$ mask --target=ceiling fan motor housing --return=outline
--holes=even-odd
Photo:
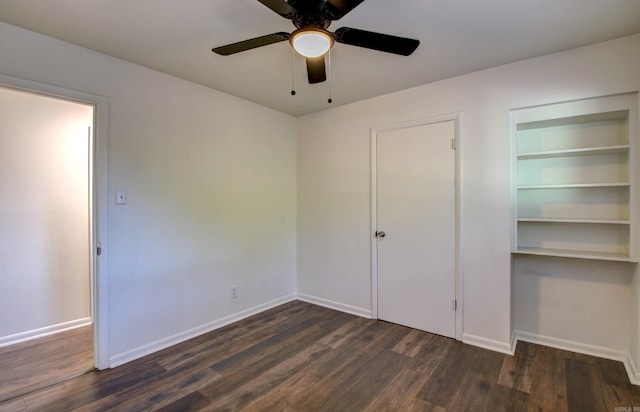
[[[292,21],[296,29],[293,33],[279,32],[266,35],[218,47],[211,49],[216,53],[225,56],[283,41],[288,40],[294,49],[306,57],[307,68],[309,83],[318,83],[326,80],[325,62],[323,56],[336,42],[369,49],[406,56],[412,54],[419,44],[418,40],[347,27],[341,27],[332,33],[327,30],[333,20],[339,20],[365,0],[256,0],[281,16]],[[301,52],[304,41],[309,47],[310,53]]]

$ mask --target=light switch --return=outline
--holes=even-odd
[[[123,190],[120,190],[116,191],[116,204],[119,205],[126,205],[127,203],[127,192]]]

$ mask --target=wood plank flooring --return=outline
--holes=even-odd
[[[297,300],[113,369],[88,373],[77,378],[0,404],[0,411],[265,411],[536,411],[623,411],[622,407],[640,407],[640,387],[630,385],[622,363],[520,342],[514,357],[463,344],[454,340],[389,323],[361,318],[305,303]]]
[[[18,395],[29,392],[94,369],[93,325],[88,325],[66,331],[0,348],[0,402]]]

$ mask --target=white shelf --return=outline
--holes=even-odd
[[[519,222],[528,222],[551,223],[565,223],[588,224],[603,224],[626,225],[630,225],[630,220],[606,219],[595,219],[573,218],[557,218],[535,217],[518,217],[517,220]]]
[[[576,149],[556,150],[536,152],[526,153],[521,153],[517,154],[517,159],[534,159],[571,156],[579,156],[594,155],[616,153],[626,153],[629,149],[629,145],[617,145],[613,146],[583,148]]]
[[[631,183],[627,182],[617,182],[615,183],[591,183],[569,184],[555,184],[533,185],[529,185],[517,186],[517,190],[524,190],[547,189],[555,189],[578,188],[592,188],[615,187],[629,187]]]
[[[633,261],[628,254],[618,253],[604,253],[600,252],[596,253],[571,250],[538,248],[520,247],[513,253],[520,254],[562,257],[574,258],[591,259],[601,260],[622,261],[629,262]]]
[[[526,108],[512,111],[512,168],[513,172],[512,253],[522,254],[621,261],[638,261],[638,145],[637,94],[627,94]]]

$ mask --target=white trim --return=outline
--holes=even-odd
[[[108,345],[109,340],[108,331],[108,198],[108,164],[107,160],[108,146],[108,99],[105,97],[38,82],[0,74],[0,86],[41,95],[92,105],[94,109],[94,132],[93,137],[94,155],[92,172],[93,178],[93,243],[91,247],[94,253],[99,243],[102,248],[102,257],[93,259],[93,282],[92,311],[94,318],[95,366],[100,370],[108,367],[109,350]]]
[[[108,212],[109,200],[108,157],[108,122],[109,118],[108,99],[100,97],[93,98],[96,109],[94,113],[94,157],[94,242],[93,246],[94,256],[94,300],[95,348],[95,364],[98,369],[107,369],[110,351],[108,345],[109,340],[108,317],[109,309],[108,282],[109,272],[108,266],[109,258]],[[97,247],[101,248],[101,256],[97,256]]]
[[[139,347],[115,355],[110,358],[110,367],[113,368],[142,357],[185,341],[228,325],[272,308],[292,301],[296,300],[296,294],[292,294],[264,303],[242,311],[173,335]]]
[[[2,337],[0,337],[0,347],[11,345],[30,340],[43,337],[57,333],[66,331],[92,324],[90,317],[87,317],[48,326],[15,334]]]
[[[461,340],[463,335],[464,327],[464,319],[463,315],[464,303],[464,287],[463,289],[464,278],[463,227],[462,213],[463,207],[463,184],[462,180],[463,172],[463,167],[462,156],[464,148],[463,129],[463,116],[461,112],[451,114],[454,118],[456,147],[455,152],[455,197],[456,206],[455,214],[456,236],[455,289],[457,305],[456,318],[456,339]]]
[[[517,198],[518,200],[517,191],[518,174],[517,161],[517,132],[516,113],[514,109],[509,112],[510,160],[510,200],[510,247],[511,253],[517,252],[517,241],[518,237],[517,226]]]
[[[633,360],[631,355],[627,354],[626,358],[623,362],[631,383],[635,385],[640,385],[640,370],[637,365]]]
[[[587,344],[528,332],[517,330],[513,332],[517,341],[521,340],[527,342],[579,353],[622,362],[624,365],[631,382],[636,385],[640,385],[640,374],[637,366],[633,360],[630,354],[623,351],[613,349],[600,346]]]
[[[515,354],[516,349],[518,341],[516,331],[514,330],[511,336],[511,338],[510,342],[511,348],[510,350],[512,354]]]
[[[514,354],[511,343],[503,342],[490,339],[466,333],[464,333],[462,337],[462,341],[463,343],[489,350],[510,355]]]
[[[298,293],[297,298],[298,300],[332,309],[342,312],[351,314],[357,316],[371,319],[375,319],[372,314],[371,311],[365,308],[361,308],[354,306],[322,298],[302,293]]]
[[[370,201],[371,219],[370,236],[371,242],[370,246],[371,262],[371,317],[378,320],[378,242],[375,234],[378,226],[377,223],[377,134],[383,130],[372,128],[370,132],[371,166],[371,186],[370,191],[371,197]]]
[[[388,131],[390,131],[420,126],[451,121],[457,121],[460,117],[460,112],[452,112],[450,113],[446,113],[407,121],[403,121],[381,126],[377,126],[371,129],[378,133]]]
[[[462,215],[462,169],[461,154],[463,149],[462,128],[462,115],[458,112],[453,112],[407,121],[371,128],[370,132],[371,196],[370,202],[371,218],[371,226],[370,230],[371,244],[371,318],[378,319],[378,255],[377,248],[378,244],[375,234],[377,227],[377,140],[378,134],[383,132],[450,121],[454,121],[455,134],[454,175],[455,183],[455,255],[455,296],[457,303],[457,308],[455,318],[455,338],[460,341],[463,336],[463,315],[464,305],[463,282]]]

